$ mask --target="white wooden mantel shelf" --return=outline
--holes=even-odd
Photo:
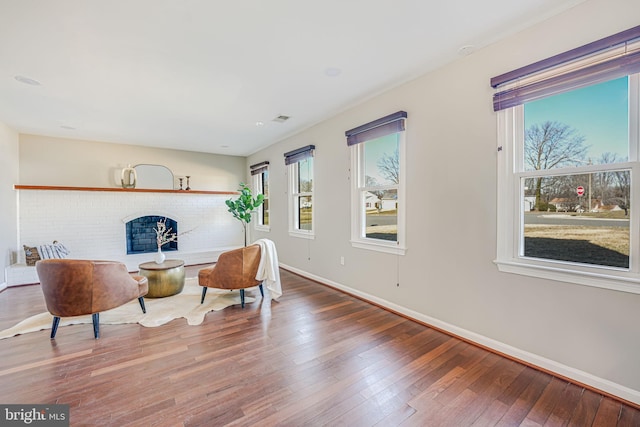
[[[239,193],[232,191],[215,191],[193,190],[179,190],[157,189],[120,188],[116,187],[109,188],[107,187],[85,187],[63,186],[48,186],[26,185],[20,185],[16,184],[13,189],[20,190],[41,190],[64,191],[92,191],[113,192],[146,193],[164,193],[187,194],[200,194],[223,195],[235,195]]]

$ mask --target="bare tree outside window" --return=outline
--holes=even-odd
[[[624,171],[614,171],[607,173],[602,172],[594,174],[594,197],[603,204],[608,205],[616,205],[623,209],[627,217],[628,211],[630,195],[630,174]],[[627,158],[622,158],[617,153],[606,152],[601,155],[599,162],[601,164],[613,164],[627,161]]]
[[[382,211],[382,202],[385,192],[382,190],[378,190],[370,189],[369,192],[378,198],[375,206],[378,212]],[[371,187],[376,187],[380,185],[375,178],[367,175],[365,178],[365,186],[370,188]]]
[[[392,154],[386,153],[378,160],[377,165],[379,173],[385,178],[389,181],[395,184],[399,184],[399,152],[397,147]]]
[[[400,179],[400,169],[398,143],[398,138],[395,134],[365,142],[363,149],[365,162],[363,170],[364,174],[364,183],[362,199],[364,203],[362,207],[366,217],[366,222],[364,232],[364,237],[374,239],[392,241],[397,241],[398,203],[398,187]]]
[[[584,145],[585,138],[567,125],[557,122],[547,121],[539,125],[535,124],[525,130],[525,148],[524,157],[526,169],[531,170],[544,170],[584,163],[588,147]],[[541,210],[544,204],[542,202],[543,184],[544,180],[540,177],[535,179],[534,189],[536,209]]]
[[[624,162],[617,153],[604,152],[596,159],[586,157],[590,147],[585,144],[585,137],[569,126],[559,122],[547,121],[540,124],[533,124],[524,131],[524,157],[525,169],[529,171],[560,169],[557,175],[530,176],[523,179],[525,198],[536,198],[532,208],[543,213],[525,215],[524,240],[524,255],[529,257],[628,268],[629,264],[629,227],[623,218],[627,216],[630,191],[630,174],[628,170],[609,170],[590,173],[566,174],[568,167],[584,166],[602,165]],[[589,222],[578,222],[582,218],[591,218]],[[577,188],[583,189],[578,193]]]

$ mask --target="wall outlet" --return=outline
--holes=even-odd
[[[345,264],[345,260],[344,256],[341,256],[340,259],[340,264],[344,266]]]

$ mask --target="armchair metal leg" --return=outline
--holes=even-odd
[[[60,317],[56,316],[54,316],[52,325],[52,329],[50,337],[50,339],[54,339],[60,322]]]
[[[99,338],[99,313],[93,313],[92,316],[93,325],[94,333],[94,338],[97,339]]]
[[[209,289],[205,286],[203,286],[201,300],[201,305],[204,302],[205,296],[207,292],[207,289]]]
[[[264,298],[264,294],[263,285],[262,282],[259,286],[259,289],[262,297]]]
[[[240,289],[241,303],[241,307],[244,308],[245,302],[245,291],[244,289]]]
[[[142,312],[146,314],[146,309],[143,297],[139,297],[138,300],[140,304],[142,311]]]

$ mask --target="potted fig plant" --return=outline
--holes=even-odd
[[[229,212],[242,223],[244,234],[244,245],[247,246],[247,226],[251,221],[251,216],[264,201],[264,194],[259,194],[254,198],[250,188],[245,183],[240,183],[240,186],[238,190],[240,194],[235,200],[229,199],[225,201]]]

